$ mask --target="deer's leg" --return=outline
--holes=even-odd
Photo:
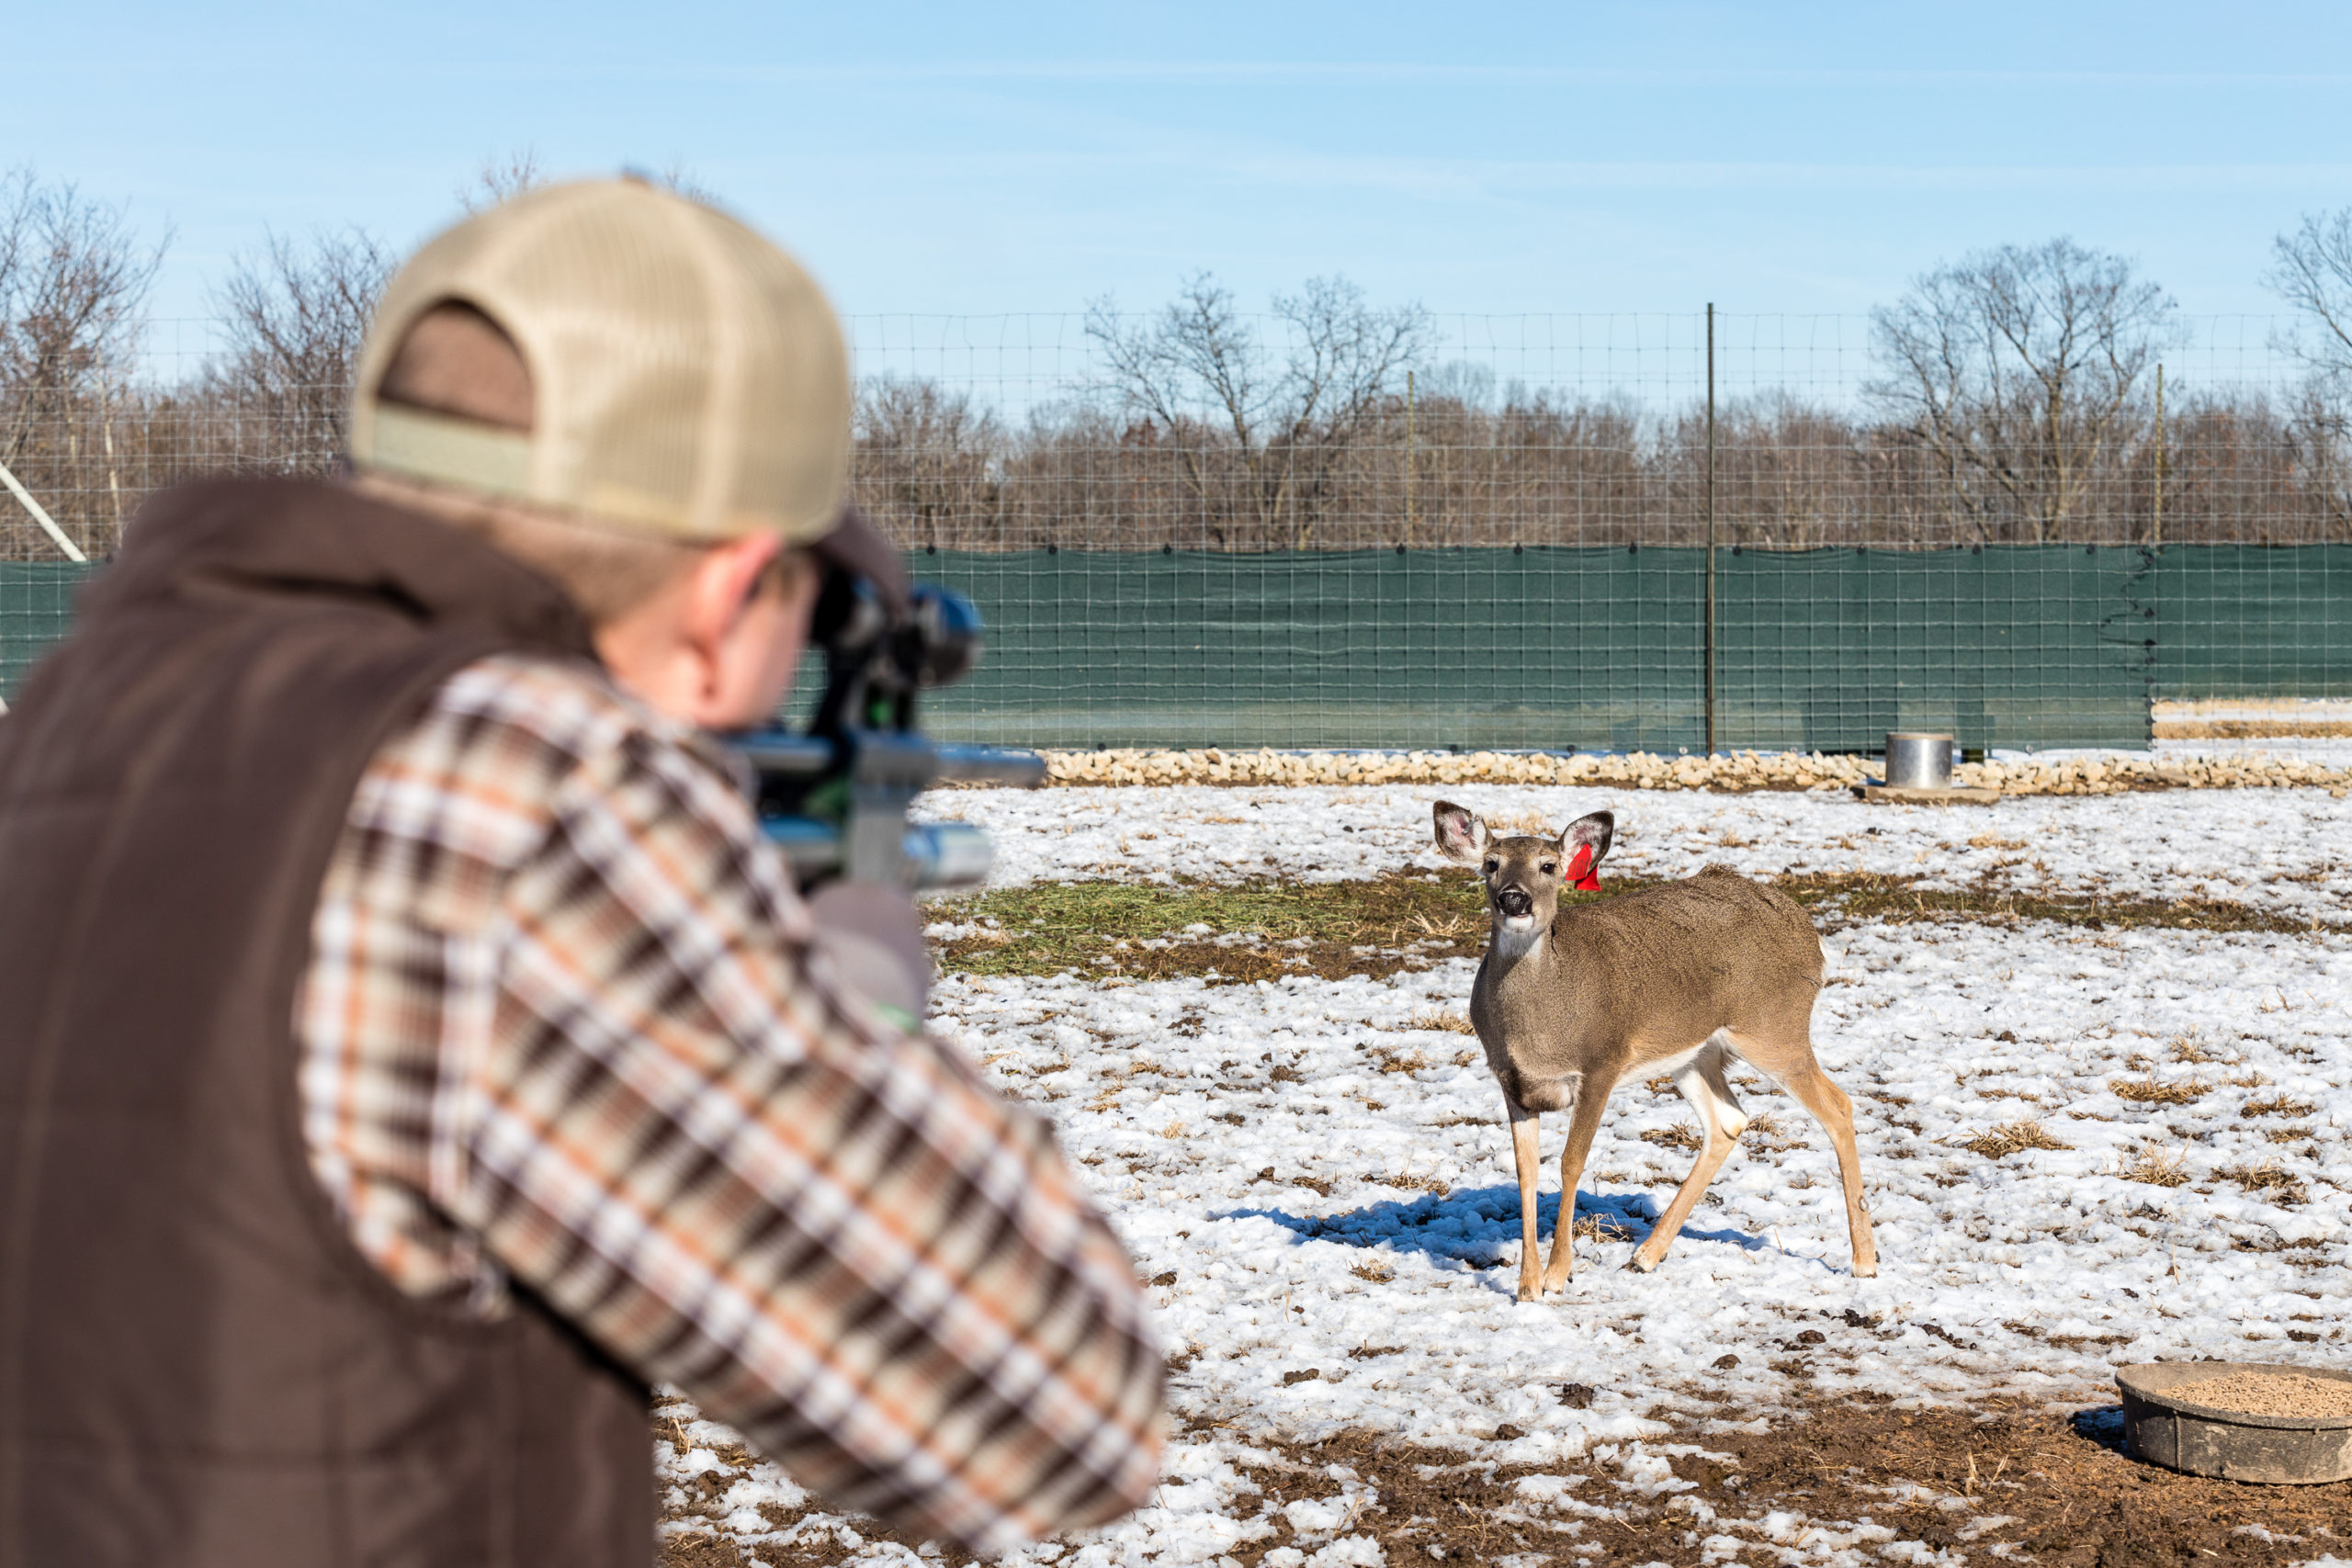
[[[1566,1145],[1563,1151],[1561,1196],[1552,1247],[1542,1284],[1545,1291],[1563,1289],[1573,1272],[1572,1244],[1578,1184],[1614,1080],[1601,1077],[1597,1072],[1587,1071],[1577,1088]]]
[[[1734,1149],[1748,1119],[1731,1090],[1725,1077],[1724,1054],[1720,1044],[1711,1041],[1675,1077],[1675,1087],[1695,1111],[1704,1140],[1692,1168],[1662,1216],[1629,1262],[1630,1267],[1646,1273],[1660,1263],[1704,1190]]]
[[[1782,1080],[1782,1086],[1797,1099],[1827,1132],[1837,1151],[1849,1221],[1855,1278],[1867,1278],[1876,1275],[1876,1253],[1869,1217],[1864,1202],[1858,1146],[1849,1098],[1830,1080],[1814,1059],[1808,1044],[1803,1064]]]
[[[1521,1212],[1522,1244],[1517,1299],[1521,1302],[1540,1301],[1540,1280],[1535,1262],[1538,1253],[1538,1181],[1540,1167],[1538,1114],[1507,1095],[1506,1105],[1510,1120]]]

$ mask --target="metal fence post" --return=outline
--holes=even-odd
[[[85,553],[64,533],[42,506],[4,465],[0,465],[0,482],[21,504],[69,559],[78,563],[86,560]]]
[[[1415,372],[1408,367],[1407,375],[1406,420],[1405,511],[1405,541],[1408,547],[1413,543],[1415,518]]]
[[[1716,701],[1716,636],[1717,615],[1716,564],[1716,436],[1714,306],[1710,301],[1706,308],[1706,433],[1704,605],[1704,742],[1706,753],[1713,755],[1717,750]]]

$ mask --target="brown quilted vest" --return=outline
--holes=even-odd
[[[654,1551],[646,1392],[531,1303],[495,1325],[401,1296],[353,1248],[308,1165],[298,1117],[292,1008],[318,893],[359,776],[378,746],[456,669],[499,649],[590,654],[586,626],[554,586],[467,536],[324,484],[221,480],[166,493],[141,513],[120,560],[85,596],[78,629],[36,672],[0,730],[0,1568],[310,1568],[324,1565],[646,1567]]]

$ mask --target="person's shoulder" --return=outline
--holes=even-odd
[[[607,748],[628,735],[645,733],[670,739],[677,727],[619,687],[601,666],[584,659],[521,653],[491,654],[461,669],[440,686],[430,705],[430,715],[480,728],[511,729],[535,738],[548,745],[583,754]]]
[[[527,771],[553,783],[560,777],[610,783],[608,777],[647,769],[675,778],[696,774],[732,795],[741,789],[741,764],[726,748],[692,724],[666,716],[621,687],[602,666],[590,660],[507,652],[486,657],[457,672],[435,694],[424,725],[469,755],[471,770]]]
[[[531,801],[544,802],[566,784],[611,771],[621,759],[660,759],[664,765],[731,778],[731,763],[723,751],[691,727],[664,716],[621,688],[601,666],[587,659],[502,652],[460,668],[436,689],[413,725],[379,756],[379,771],[413,781],[437,781],[441,787],[527,810]]]

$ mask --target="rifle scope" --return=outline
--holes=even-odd
[[[804,889],[835,877],[910,888],[962,888],[984,882],[993,853],[985,831],[965,824],[910,824],[906,814],[915,795],[935,783],[955,781],[1035,788],[1046,780],[1046,761],[1036,751],[932,741],[915,728],[918,694],[953,683],[978,666],[985,641],[983,618],[969,598],[941,586],[876,581],[887,573],[830,564],[812,615],[810,638],[827,658],[826,685],[805,732],[780,727],[735,735],[729,741],[752,767],[763,829],[786,855]]]

